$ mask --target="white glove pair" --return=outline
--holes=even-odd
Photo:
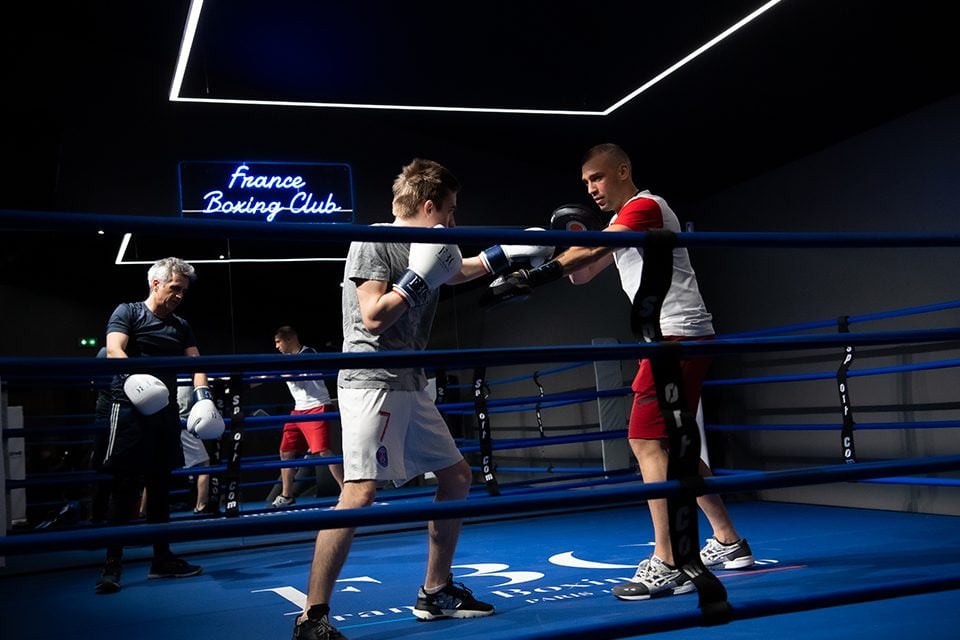
[[[169,404],[169,392],[165,384],[154,376],[147,374],[131,374],[124,382],[124,391],[133,406],[142,414],[148,416],[156,414]],[[225,424],[212,398],[212,394],[208,387],[198,387],[193,393],[195,403],[190,412],[187,421],[187,431],[199,439],[218,439],[225,431]]]
[[[429,293],[448,281],[459,272],[462,266],[462,258],[459,248],[455,245],[413,243],[410,247],[410,254],[407,270],[393,288],[411,307],[420,306],[427,301]],[[535,245],[496,245],[479,253],[479,258],[488,272],[494,274],[502,273],[519,260],[528,260],[533,268],[539,266],[552,257],[555,247]],[[527,231],[544,231],[541,227],[528,228]]]

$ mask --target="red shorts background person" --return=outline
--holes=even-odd
[[[327,420],[291,421],[284,424],[279,451],[281,460],[291,460],[304,456],[336,456],[331,446],[331,440]],[[322,379],[297,378],[286,381],[295,404],[290,416],[322,414],[334,404]],[[275,332],[275,345],[280,354],[291,355],[317,352],[312,348],[301,344],[296,330],[289,326],[282,326]],[[286,507],[295,504],[294,489],[297,468],[287,467],[281,470],[281,493],[270,503],[274,508]],[[343,482],[342,464],[327,465],[331,474],[342,490]]]

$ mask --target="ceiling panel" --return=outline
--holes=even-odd
[[[779,4],[752,0],[593,3],[580,7],[566,3],[491,0],[483,3],[389,2],[321,2],[314,0],[207,0],[193,3],[198,19],[179,96],[221,100],[260,100],[381,106],[386,105],[480,109],[556,110],[602,112],[759,9]]]

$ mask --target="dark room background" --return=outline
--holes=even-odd
[[[878,10],[858,29],[873,46],[841,48],[829,21],[806,17],[823,31],[807,34],[803,55],[783,51],[797,22],[770,19],[759,28],[607,117],[436,113],[172,103],[166,98],[188,3],[180,1],[133,9],[120,2],[65,8],[52,16],[30,8],[29,28],[8,34],[0,209],[139,216],[178,216],[178,161],[229,160],[350,163],[353,171],[357,224],[390,221],[390,184],[404,163],[415,157],[435,158],[463,181],[457,217],[460,226],[544,227],[554,206],[588,200],[580,182],[580,155],[593,144],[617,141],[631,154],[638,185],[666,198],[683,221],[700,231],[917,231],[955,233],[960,229],[960,102],[953,46],[943,41],[934,3],[905,19],[900,43],[887,37],[897,20],[893,12]],[[719,334],[930,304],[959,298],[956,249],[708,249],[693,252],[693,262]],[[115,265],[120,235],[50,229],[39,231],[0,230],[0,356],[94,356],[77,342],[83,336],[103,337],[105,322],[117,303],[146,297],[146,265]],[[292,323],[316,349],[340,350],[340,261],[325,262],[197,264],[199,278],[180,311],[194,325],[204,355],[272,353],[274,329]],[[631,341],[626,301],[612,272],[586,288],[554,283],[550,292],[508,309],[477,312],[481,282],[445,290],[432,347],[457,348],[587,343],[598,338]],[[836,421],[835,389],[828,384],[707,390],[707,421],[789,421],[790,407],[810,421]],[[888,419],[956,417],[956,409],[924,409],[957,401],[958,374],[950,370],[858,383],[855,399]],[[756,469],[835,460],[835,443],[827,437],[781,439],[759,434],[727,441],[725,460]],[[714,377],[835,369],[836,353],[752,356],[716,363]],[[879,436],[862,447],[867,458],[929,454],[956,444],[955,429],[929,435]],[[932,488],[878,488],[869,499],[878,507],[957,513],[956,501]],[[147,260],[199,251],[195,237],[135,237],[127,258]],[[277,258],[345,254],[345,246],[270,241],[261,242]],[[953,351],[885,349],[864,356],[874,366],[953,357]],[[948,311],[853,329],[868,330],[957,326],[960,312]],[[203,239],[203,251],[242,255],[244,244]],[[853,2],[839,10],[846,26],[871,3]],[[558,380],[574,388],[593,385],[592,373]],[[821,11],[832,2],[783,7],[783,12]],[[772,498],[818,500],[801,488]],[[831,500],[864,500],[837,491]],[[591,81],[571,73],[571,85]]]

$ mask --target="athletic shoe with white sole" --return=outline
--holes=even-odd
[[[296,499],[293,497],[287,497],[281,494],[277,496],[271,504],[272,508],[282,508],[292,506],[296,504]]]
[[[730,570],[750,568],[756,563],[747,539],[743,538],[729,545],[723,544],[712,537],[707,539],[705,545],[700,552],[700,556],[703,563],[708,569],[725,569]]]
[[[677,568],[669,566],[656,556],[643,560],[638,566],[633,580],[625,584],[616,586],[611,590],[616,598],[623,600],[644,600],[657,597],[689,593],[695,590],[695,586],[688,576]]]
[[[413,615],[421,620],[428,621],[443,618],[468,618],[489,616],[494,613],[494,606],[477,600],[472,596],[472,591],[461,583],[452,582],[452,573],[448,578],[447,584],[438,592],[431,594],[426,593],[423,586],[420,587],[416,604],[413,610]]]

